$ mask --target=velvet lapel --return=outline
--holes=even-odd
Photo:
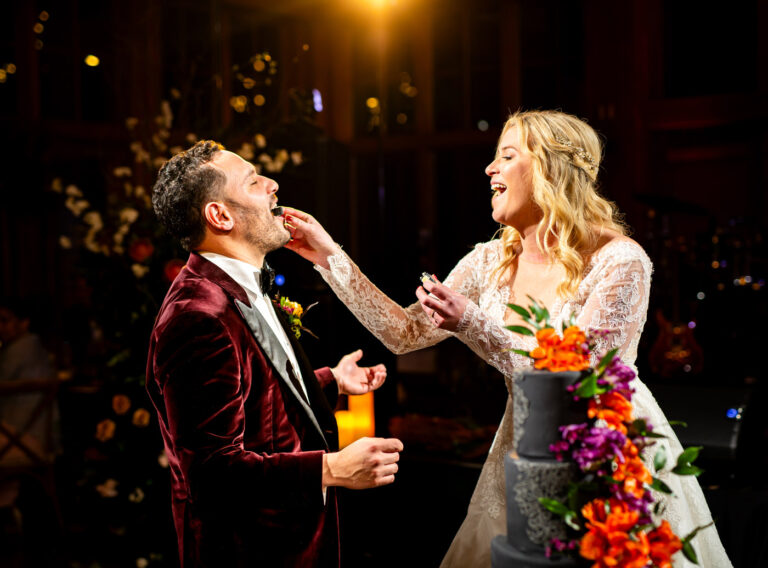
[[[325,431],[326,439],[333,451],[338,451],[338,429],[333,409],[330,405],[326,396],[317,379],[314,371],[299,341],[291,328],[291,324],[286,314],[280,308],[275,307],[278,318],[292,346],[301,370],[310,400],[311,405],[319,422]]]
[[[224,271],[214,264],[198,254],[192,253],[188,262],[188,266],[191,271],[214,282],[223,288],[234,300],[235,305],[248,326],[265,355],[269,359],[278,375],[285,383],[306,413],[310,421],[316,429],[327,449],[329,447],[328,442],[314,412],[305,398],[301,388],[297,383],[298,379],[289,370],[290,363],[287,354],[270,327],[256,308],[251,306],[245,290],[239,285]]]

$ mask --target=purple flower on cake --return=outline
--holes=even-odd
[[[601,465],[615,458],[621,461],[623,457],[622,449],[626,441],[626,435],[616,430],[596,426],[589,429],[580,441],[580,446],[573,451],[572,456],[582,471],[593,471]],[[603,475],[607,472],[600,469],[598,473]]]
[[[630,492],[624,491],[622,484],[616,484],[609,487],[613,497],[620,501],[625,503],[630,510],[637,511],[640,515],[639,524],[647,524],[653,522],[651,510],[655,502],[655,498],[651,492],[646,491],[639,497]]]

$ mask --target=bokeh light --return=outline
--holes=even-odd
[[[92,54],[90,54],[85,57],[84,61],[87,66],[92,67],[97,67],[100,63],[100,59],[96,56]]]

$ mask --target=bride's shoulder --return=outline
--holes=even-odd
[[[624,264],[638,262],[650,271],[652,264],[646,252],[636,241],[629,237],[618,233],[614,231],[604,231],[600,237],[597,248],[592,256],[592,264]]]

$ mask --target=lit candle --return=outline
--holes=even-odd
[[[375,436],[374,401],[374,393],[370,392],[362,395],[350,395],[348,398],[348,408],[355,418],[355,439]]]
[[[338,427],[339,439],[339,447],[343,448],[352,443],[355,439],[355,422],[354,415],[349,411],[341,410],[335,412],[335,415]]]

